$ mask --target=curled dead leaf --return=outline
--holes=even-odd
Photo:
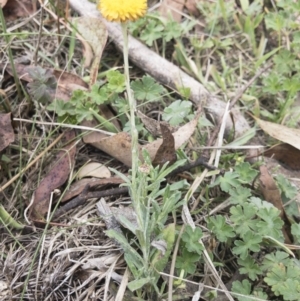
[[[1,7],[3,7],[3,13],[6,20],[11,20],[9,21],[15,20],[22,17],[27,17],[33,14],[37,11],[37,7],[40,4],[36,2],[31,0],[24,0],[20,1],[16,0],[1,0],[0,3]]]
[[[131,167],[132,162],[131,153],[131,136],[125,132],[121,132],[113,136],[109,136],[96,132],[95,131],[92,135],[93,139],[92,141],[91,136],[85,137],[83,139],[85,143],[88,143],[101,150],[118,160],[127,166]]]
[[[162,135],[160,125],[162,123],[154,119],[150,118],[144,114],[140,111],[136,111],[138,116],[141,120],[145,127],[149,132],[152,136],[157,137],[161,135]],[[178,130],[179,127],[174,127],[169,125],[169,130],[173,133],[177,130]]]
[[[79,171],[77,175],[78,179],[84,178],[87,177],[103,178],[107,178],[111,177],[111,173],[109,169],[104,165],[100,163],[95,162],[91,162],[83,166]]]
[[[90,144],[99,149],[105,152],[118,160],[126,165],[126,166],[131,167],[132,164],[131,137],[128,133],[124,132],[119,133],[113,136],[109,136],[98,132],[94,132],[84,137],[83,136],[83,141]],[[186,142],[187,142],[194,132],[197,125],[200,114],[200,110],[196,115],[194,119],[181,127],[179,127],[177,131],[172,134],[174,138],[174,149],[176,150],[182,146]],[[147,150],[149,154],[152,161],[153,162],[158,151],[163,142],[163,139],[158,139],[144,146],[139,146],[140,161],[143,161],[142,152],[141,153],[142,148]]]
[[[264,197],[264,199],[274,205],[280,212],[280,216],[284,223],[282,230],[285,239],[285,243],[290,244],[291,244],[292,240],[291,229],[291,224],[288,218],[284,209],[279,188],[277,186],[272,176],[270,175],[266,166],[262,165],[261,167],[260,165],[260,176],[259,178],[260,188]]]
[[[158,166],[156,165],[163,166],[168,161],[170,165],[176,162],[177,156],[176,157],[175,144],[174,138],[173,136],[167,125],[161,123],[160,126],[163,139],[162,143],[158,149],[154,159],[152,163],[153,163],[153,166]]]
[[[47,87],[47,91],[50,95],[52,100],[55,98],[61,99],[65,101],[69,100],[74,90],[83,89],[85,90],[88,89],[88,85],[78,76],[74,74],[62,70],[52,69],[43,69],[38,66],[29,66],[21,64],[15,64],[15,68],[18,76],[21,80],[30,83],[34,82],[31,74],[38,73],[41,69],[50,76],[51,74],[55,78],[58,86],[54,89]],[[11,67],[7,66],[5,70],[13,77],[13,72]]]
[[[178,130],[172,134],[174,138],[175,145],[174,146],[175,150],[179,149],[184,143],[188,141],[194,132],[197,125],[200,114],[200,109],[199,111],[196,115],[195,118],[186,124],[178,128]],[[162,143],[162,139],[158,139],[146,145],[142,147],[147,150],[149,154],[152,161],[153,161],[156,155],[157,151],[161,145]]]
[[[71,130],[72,131],[66,131],[64,135],[64,139],[66,143],[69,142],[68,144],[63,147],[61,151],[58,152],[55,159],[55,164],[50,170],[40,183],[38,187],[34,193],[34,201],[30,209],[30,214],[32,218],[36,218],[40,219],[42,217],[47,213],[49,209],[50,199],[51,192],[65,183],[69,176],[70,172],[73,167],[75,159],[76,147],[74,140],[76,136],[75,131]]]
[[[276,145],[273,147],[267,150],[262,153],[264,156],[271,157],[276,160],[281,162],[286,165],[287,165],[287,167],[293,170],[300,170],[300,150],[287,143],[283,143],[283,144]]]
[[[261,120],[261,119],[254,117],[254,118],[262,129],[265,132],[274,138],[278,140],[289,144],[300,150],[300,130],[291,128],[278,124]]]

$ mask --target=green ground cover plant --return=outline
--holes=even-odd
[[[128,24],[129,32],[163,57],[171,61],[202,84],[211,95],[217,95],[226,102],[231,102],[241,87],[246,86],[260,69],[269,66],[240,96],[236,104],[247,118],[252,128],[242,141],[235,138],[233,125],[232,134],[219,138],[230,149],[221,149],[218,164],[213,165],[215,149],[203,150],[219,123],[209,113],[198,120],[194,136],[176,151],[177,161],[154,166],[147,151],[142,152],[143,162],[133,155],[134,164],[129,168],[82,143],[77,133],[79,149],[76,154],[76,162],[68,181],[61,189],[63,196],[76,178],[76,171],[86,160],[104,161],[112,173],[123,180],[121,187],[128,187],[128,192],[119,199],[111,197],[106,201],[130,208],[134,214],[134,221],[124,215],[119,216],[119,229],[108,229],[96,212],[94,199],[64,216],[59,223],[51,223],[50,219],[29,238],[27,234],[26,209],[32,194],[45,174],[52,157],[47,153],[34,169],[24,170],[28,163],[51,142],[64,125],[80,126],[83,121],[96,121],[101,129],[114,134],[127,131],[133,138],[135,130],[141,145],[156,139],[146,128],[142,120],[134,115],[136,108],[157,120],[178,128],[195,119],[197,107],[190,99],[190,88],[184,87],[175,91],[136,67],[130,69],[130,79],[123,68],[123,60],[116,51],[104,53],[96,82],[88,89],[75,89],[67,102],[57,97],[52,102],[51,93],[57,89],[56,80],[47,70],[57,63],[78,75],[89,74],[77,60],[82,56],[79,45],[74,42],[75,33],[66,29],[56,58],[49,64],[49,55],[38,56],[38,67],[30,74],[31,82],[26,85],[19,79],[16,70],[11,81],[1,80],[1,112],[12,112],[14,117],[33,120],[33,125],[20,125],[18,139],[1,152],[1,186],[18,173],[22,175],[7,189],[1,190],[0,216],[1,230],[0,266],[3,271],[0,282],[8,285],[6,298],[22,300],[76,300],[97,296],[95,300],[149,300],[227,300],[229,294],[233,300],[300,300],[300,266],[298,246],[300,242],[299,206],[297,202],[299,188],[277,167],[268,168],[274,177],[287,217],[283,218],[282,211],[266,200],[259,186],[260,168],[268,159],[253,160],[241,149],[235,147],[246,143],[256,135],[264,145],[275,145],[274,140],[262,134],[247,113],[275,123],[297,128],[300,112],[298,102],[300,86],[300,30],[300,1],[249,1],[197,1],[197,17],[183,13],[181,23],[154,11]],[[21,35],[6,30],[7,23],[1,11],[1,60],[17,66],[17,45],[22,45],[23,51],[33,51]],[[204,155],[206,164],[175,175],[174,171]],[[99,111],[99,105],[111,106],[115,116],[108,120]],[[292,243],[287,243],[283,229],[289,223]],[[101,260],[94,266],[84,267],[92,258]],[[36,122],[53,122],[54,128],[46,129],[46,124]],[[117,280],[111,281],[113,272],[118,274]],[[46,37],[41,43],[46,50],[47,41]],[[130,92],[135,103],[128,101]],[[24,136],[28,136],[33,143],[28,143]],[[66,60],[66,52],[71,59]]]

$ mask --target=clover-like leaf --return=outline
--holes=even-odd
[[[251,190],[248,188],[246,188],[241,186],[237,189],[234,187],[229,189],[230,199],[231,204],[244,204],[251,195]]]
[[[47,106],[47,109],[51,111],[55,111],[58,116],[63,116],[67,114],[72,115],[76,114],[75,113],[75,109],[73,105],[69,102],[66,102],[62,100],[57,99]]]
[[[239,175],[239,174],[235,172],[226,172],[223,176],[219,176],[216,180],[211,186],[212,187],[217,186],[215,185],[220,185],[221,189],[225,192],[229,192],[230,189],[232,189],[232,187],[236,187],[234,188],[240,187],[240,184],[238,179]]]
[[[230,237],[234,237],[235,235],[233,228],[230,225],[226,224],[226,220],[224,216],[218,215],[217,216],[213,216],[208,218],[208,222],[207,227],[215,234],[219,241],[224,242],[226,242]]]
[[[99,88],[98,85],[93,85],[90,92],[86,94],[89,98],[90,96],[91,101],[98,105],[104,104],[109,98],[109,95],[110,93],[107,87],[105,86]]]
[[[52,73],[52,71],[48,69],[44,69],[38,66],[36,67],[28,68],[28,72],[31,78],[32,78],[32,82],[28,82],[28,91],[36,101],[40,101],[44,104],[49,102],[52,98],[50,93],[54,93],[55,89],[56,89],[57,83],[56,79]]]
[[[257,212],[257,208],[254,205],[247,203],[244,204],[231,207],[230,212],[231,213],[230,220],[234,223],[234,227],[236,232],[243,236],[246,233],[250,230],[256,231],[257,229],[257,219],[254,219],[255,216]]]
[[[299,280],[293,279],[287,279],[283,284],[282,282],[282,286],[280,289],[280,294],[283,296],[284,300],[288,300],[293,301],[293,300],[298,301],[300,296],[300,284]]]
[[[271,270],[267,274],[264,280],[268,285],[270,285],[272,290],[276,296],[283,295],[284,300],[299,300],[300,290],[300,283],[299,279],[300,275],[300,269],[298,265],[296,265],[290,260],[286,266],[281,263],[274,264]]]
[[[164,113],[162,114],[163,120],[164,120],[170,123],[170,125],[176,126],[183,122],[184,120],[189,114],[191,110],[192,104],[190,101],[181,100],[177,100],[173,102],[172,103],[172,104],[164,109]]]
[[[155,82],[153,78],[149,76],[142,76],[144,77],[140,80],[135,80],[135,81],[131,83],[131,87],[134,92],[134,94],[135,98],[142,101],[144,100],[149,101],[153,101],[158,99],[160,95],[164,92],[164,88],[159,84]]]
[[[150,20],[144,30],[142,30],[140,37],[142,41],[144,41],[148,46],[152,46],[154,41],[158,39],[163,37],[164,33],[164,26],[156,21],[154,20]]]
[[[287,265],[289,261],[289,254],[287,254],[286,252],[278,251],[274,252],[276,253],[267,254],[264,259],[262,265],[262,270],[269,270],[273,268],[277,263]]]
[[[196,261],[197,262],[198,262],[200,258],[200,256],[199,254],[194,252],[190,252],[185,248],[182,249],[181,256],[176,257],[176,263],[175,265],[177,269],[183,270],[187,273],[189,274],[193,274],[195,271],[197,267]]]
[[[255,178],[258,174],[258,171],[251,168],[251,165],[247,162],[243,162],[235,167],[235,171],[239,174],[239,181],[242,183],[248,184],[252,183]]]
[[[125,75],[116,70],[109,70],[111,71],[107,72],[107,81],[108,79],[107,88],[112,92],[119,93],[123,92],[126,88],[125,81]]]
[[[164,32],[164,37],[167,43],[173,39],[179,38],[182,34],[182,28],[178,22],[171,20],[172,21],[168,21],[166,24]]]
[[[238,281],[234,281],[232,284],[232,291],[241,295],[244,295],[242,296],[236,296],[236,298],[240,301],[251,301],[254,299],[252,298],[247,298],[247,296],[250,296],[251,292],[251,284],[248,279],[244,279],[242,282]]]
[[[190,252],[194,252],[200,254],[202,253],[203,247],[201,243],[199,241],[202,237],[203,235],[202,230],[198,227],[197,227],[193,230],[191,226],[186,226],[184,233],[182,235],[182,239],[185,243],[185,245],[186,249]]]
[[[247,274],[250,279],[252,280],[256,280],[258,275],[261,275],[262,273],[262,272],[259,266],[251,257],[248,257],[244,259],[238,259],[238,264],[242,266],[239,270],[241,274]]]
[[[282,219],[279,216],[280,212],[277,208],[273,207],[274,208],[263,208],[258,211],[257,214],[262,220],[257,223],[257,226],[261,235],[268,235],[278,240],[283,241],[282,227],[284,223]]]
[[[297,188],[293,185],[291,183],[286,177],[281,174],[278,174],[275,178],[278,185],[285,199],[290,200],[296,197],[297,195]]]
[[[262,241],[262,237],[251,231],[249,231],[243,236],[243,240],[237,240],[233,243],[236,245],[232,250],[233,253],[240,256],[243,260],[247,258],[249,251],[258,252],[260,249],[260,244]]]

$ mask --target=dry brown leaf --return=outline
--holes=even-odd
[[[80,87],[88,88],[88,86],[85,81],[84,81],[78,76],[72,73],[66,72],[62,70],[54,69],[50,68],[48,69],[44,69],[47,71],[55,77],[58,82],[58,86],[60,85],[64,86],[69,85],[82,86]],[[30,77],[30,73],[32,73],[36,70],[41,67],[37,66],[20,64],[16,63],[15,66],[16,72],[20,80],[27,82],[32,82],[33,80],[31,76]],[[5,71],[9,73],[12,77],[13,76],[13,72],[11,66],[7,65],[5,69]]]
[[[51,69],[57,81],[57,87],[56,91],[55,98],[61,99],[65,101],[68,101],[75,90],[87,90],[88,88],[88,84],[80,77],[75,74],[63,71],[64,70]]]
[[[160,6],[159,9],[160,14],[165,17],[168,18],[169,18],[170,13],[174,20],[175,21],[179,23],[181,20],[182,15],[181,13],[183,9],[185,1],[186,0],[164,0]]]
[[[262,129],[268,134],[274,138],[278,140],[289,144],[300,150],[300,130],[291,128],[281,125],[274,123],[268,122],[254,117],[257,122]]]
[[[49,89],[48,91],[52,98],[56,98],[61,99],[65,101],[69,100],[74,90],[82,89],[87,91],[88,85],[77,75],[60,70],[52,69],[47,69],[47,71],[55,77],[57,81],[57,87],[55,90]],[[16,72],[19,78],[24,81],[29,83],[33,81],[29,73],[31,73],[35,70],[41,67],[22,65],[24,64],[15,64]],[[13,73],[11,67],[7,65],[6,70],[13,77]]]
[[[100,178],[109,178],[111,177],[111,173],[109,169],[104,165],[100,163],[95,162],[91,162],[83,166],[79,171],[77,175],[78,179],[89,177]]]
[[[172,134],[167,125],[165,125],[161,122],[160,126],[162,134],[163,140],[162,144],[160,146],[157,151],[157,152],[153,161],[153,166],[158,166],[158,164],[161,168],[167,161],[171,165],[176,162],[177,158],[175,148],[175,143],[174,138]]]
[[[94,143],[96,143],[105,138],[111,137],[106,134],[94,131],[87,133],[83,136],[83,142],[87,144],[90,144],[94,146]],[[84,120],[82,123],[83,126],[92,128],[96,128],[99,124],[97,121],[93,120]]]
[[[126,165],[126,166],[131,167],[132,164],[131,137],[128,133],[124,132],[119,133],[113,136],[108,136],[104,134],[96,132],[95,132],[83,137],[83,141],[90,144],[99,149],[105,152],[118,160]],[[200,110],[194,119],[180,128],[172,134],[174,138],[175,146],[175,151],[179,148],[186,142],[187,142],[193,133],[197,125],[200,114]],[[140,160],[143,161],[141,149],[143,148],[147,150],[150,156],[152,163],[157,153],[157,152],[161,145],[163,140],[162,139],[158,139],[153,142],[144,146],[139,146]],[[93,126],[89,122],[88,126]]]
[[[197,125],[200,114],[200,110],[193,120],[179,128],[177,131],[172,134],[174,136],[175,146],[175,150],[179,149],[184,143],[188,141],[194,132]],[[157,151],[162,143],[162,139],[158,139],[146,145],[142,147],[147,150],[149,154],[152,161],[153,161],[157,152]]]
[[[260,176],[259,178],[260,188],[264,197],[264,199],[274,205],[280,212],[280,216],[284,223],[284,225],[282,229],[284,237],[285,237],[285,243],[289,243],[288,244],[292,243],[291,226],[290,222],[285,212],[282,201],[280,192],[272,176],[270,175],[266,166],[262,165],[261,167],[260,165]]]
[[[75,25],[81,35],[85,40],[91,47],[87,47],[86,43],[83,44],[84,48],[83,56],[85,59],[85,67],[90,66],[92,59],[94,59],[90,71],[90,86],[94,84],[96,81],[98,73],[99,65],[102,55],[103,50],[106,44],[107,38],[107,30],[105,24],[99,18],[83,17],[78,18],[73,18],[72,21]]]
[[[94,141],[88,143],[110,155],[129,167],[131,167],[132,162],[131,153],[132,155],[131,146],[131,136],[125,132],[121,132],[113,136],[105,136],[101,134],[97,135],[99,133],[94,133],[93,136]],[[86,141],[91,141],[91,135],[87,139],[83,138],[84,142],[87,143]]]
[[[300,150],[287,143],[283,143],[283,144],[276,145],[273,147],[267,150],[262,153],[263,156],[271,157],[276,160],[281,162],[286,165],[287,165],[288,168],[295,170],[300,170]]]
[[[12,125],[11,117],[11,113],[6,113],[8,114],[0,114],[0,151],[1,151],[6,148],[9,144],[13,142],[15,137]]]
[[[144,114],[140,111],[138,109],[137,114],[137,115],[141,120],[143,124],[147,130],[153,137],[157,137],[161,135],[160,122],[154,119],[150,118]]]
[[[32,80],[28,73],[27,67],[28,69],[30,66],[22,64],[15,63],[15,69],[18,76],[21,80],[23,80],[27,82],[31,82]],[[1,65],[1,71],[5,66],[5,70],[9,75],[13,76],[13,72],[11,67],[12,66],[8,65],[7,66]]]
[[[150,118],[144,114],[140,111],[137,111],[137,115],[141,120],[145,127],[149,132],[152,136],[157,137],[161,135],[162,133],[161,134],[160,122],[154,119]],[[169,130],[173,133],[177,130],[178,130],[179,127],[177,127],[169,126]]]
[[[197,7],[197,0],[186,0],[185,5],[185,6],[191,15],[196,16],[194,17],[198,17],[200,14],[200,12],[198,8]]]
[[[61,149],[58,153],[55,159],[55,164],[50,170],[40,183],[34,194],[34,201],[30,209],[31,211],[31,217],[40,219],[48,212],[51,192],[65,183],[67,179],[74,164],[75,158],[76,149],[75,142],[73,141],[76,136],[75,131],[71,130],[72,131],[66,131],[64,135],[64,142],[68,144]]]
[[[21,17],[27,17],[31,15],[36,12],[37,4],[39,4],[34,2],[36,1],[28,0],[10,0],[4,1],[6,0],[0,0],[0,3],[3,8],[2,3],[4,3],[3,13],[6,20],[10,20],[11,21]]]

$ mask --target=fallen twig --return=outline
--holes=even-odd
[[[70,210],[82,205],[86,202],[87,199],[105,197],[115,195],[119,195],[123,194],[128,193],[128,188],[126,187],[122,187],[110,189],[109,190],[99,191],[87,192],[89,188],[88,184],[87,186],[82,193],[81,193],[76,197],[64,205],[57,209],[53,215],[52,220],[55,220],[63,215]]]

